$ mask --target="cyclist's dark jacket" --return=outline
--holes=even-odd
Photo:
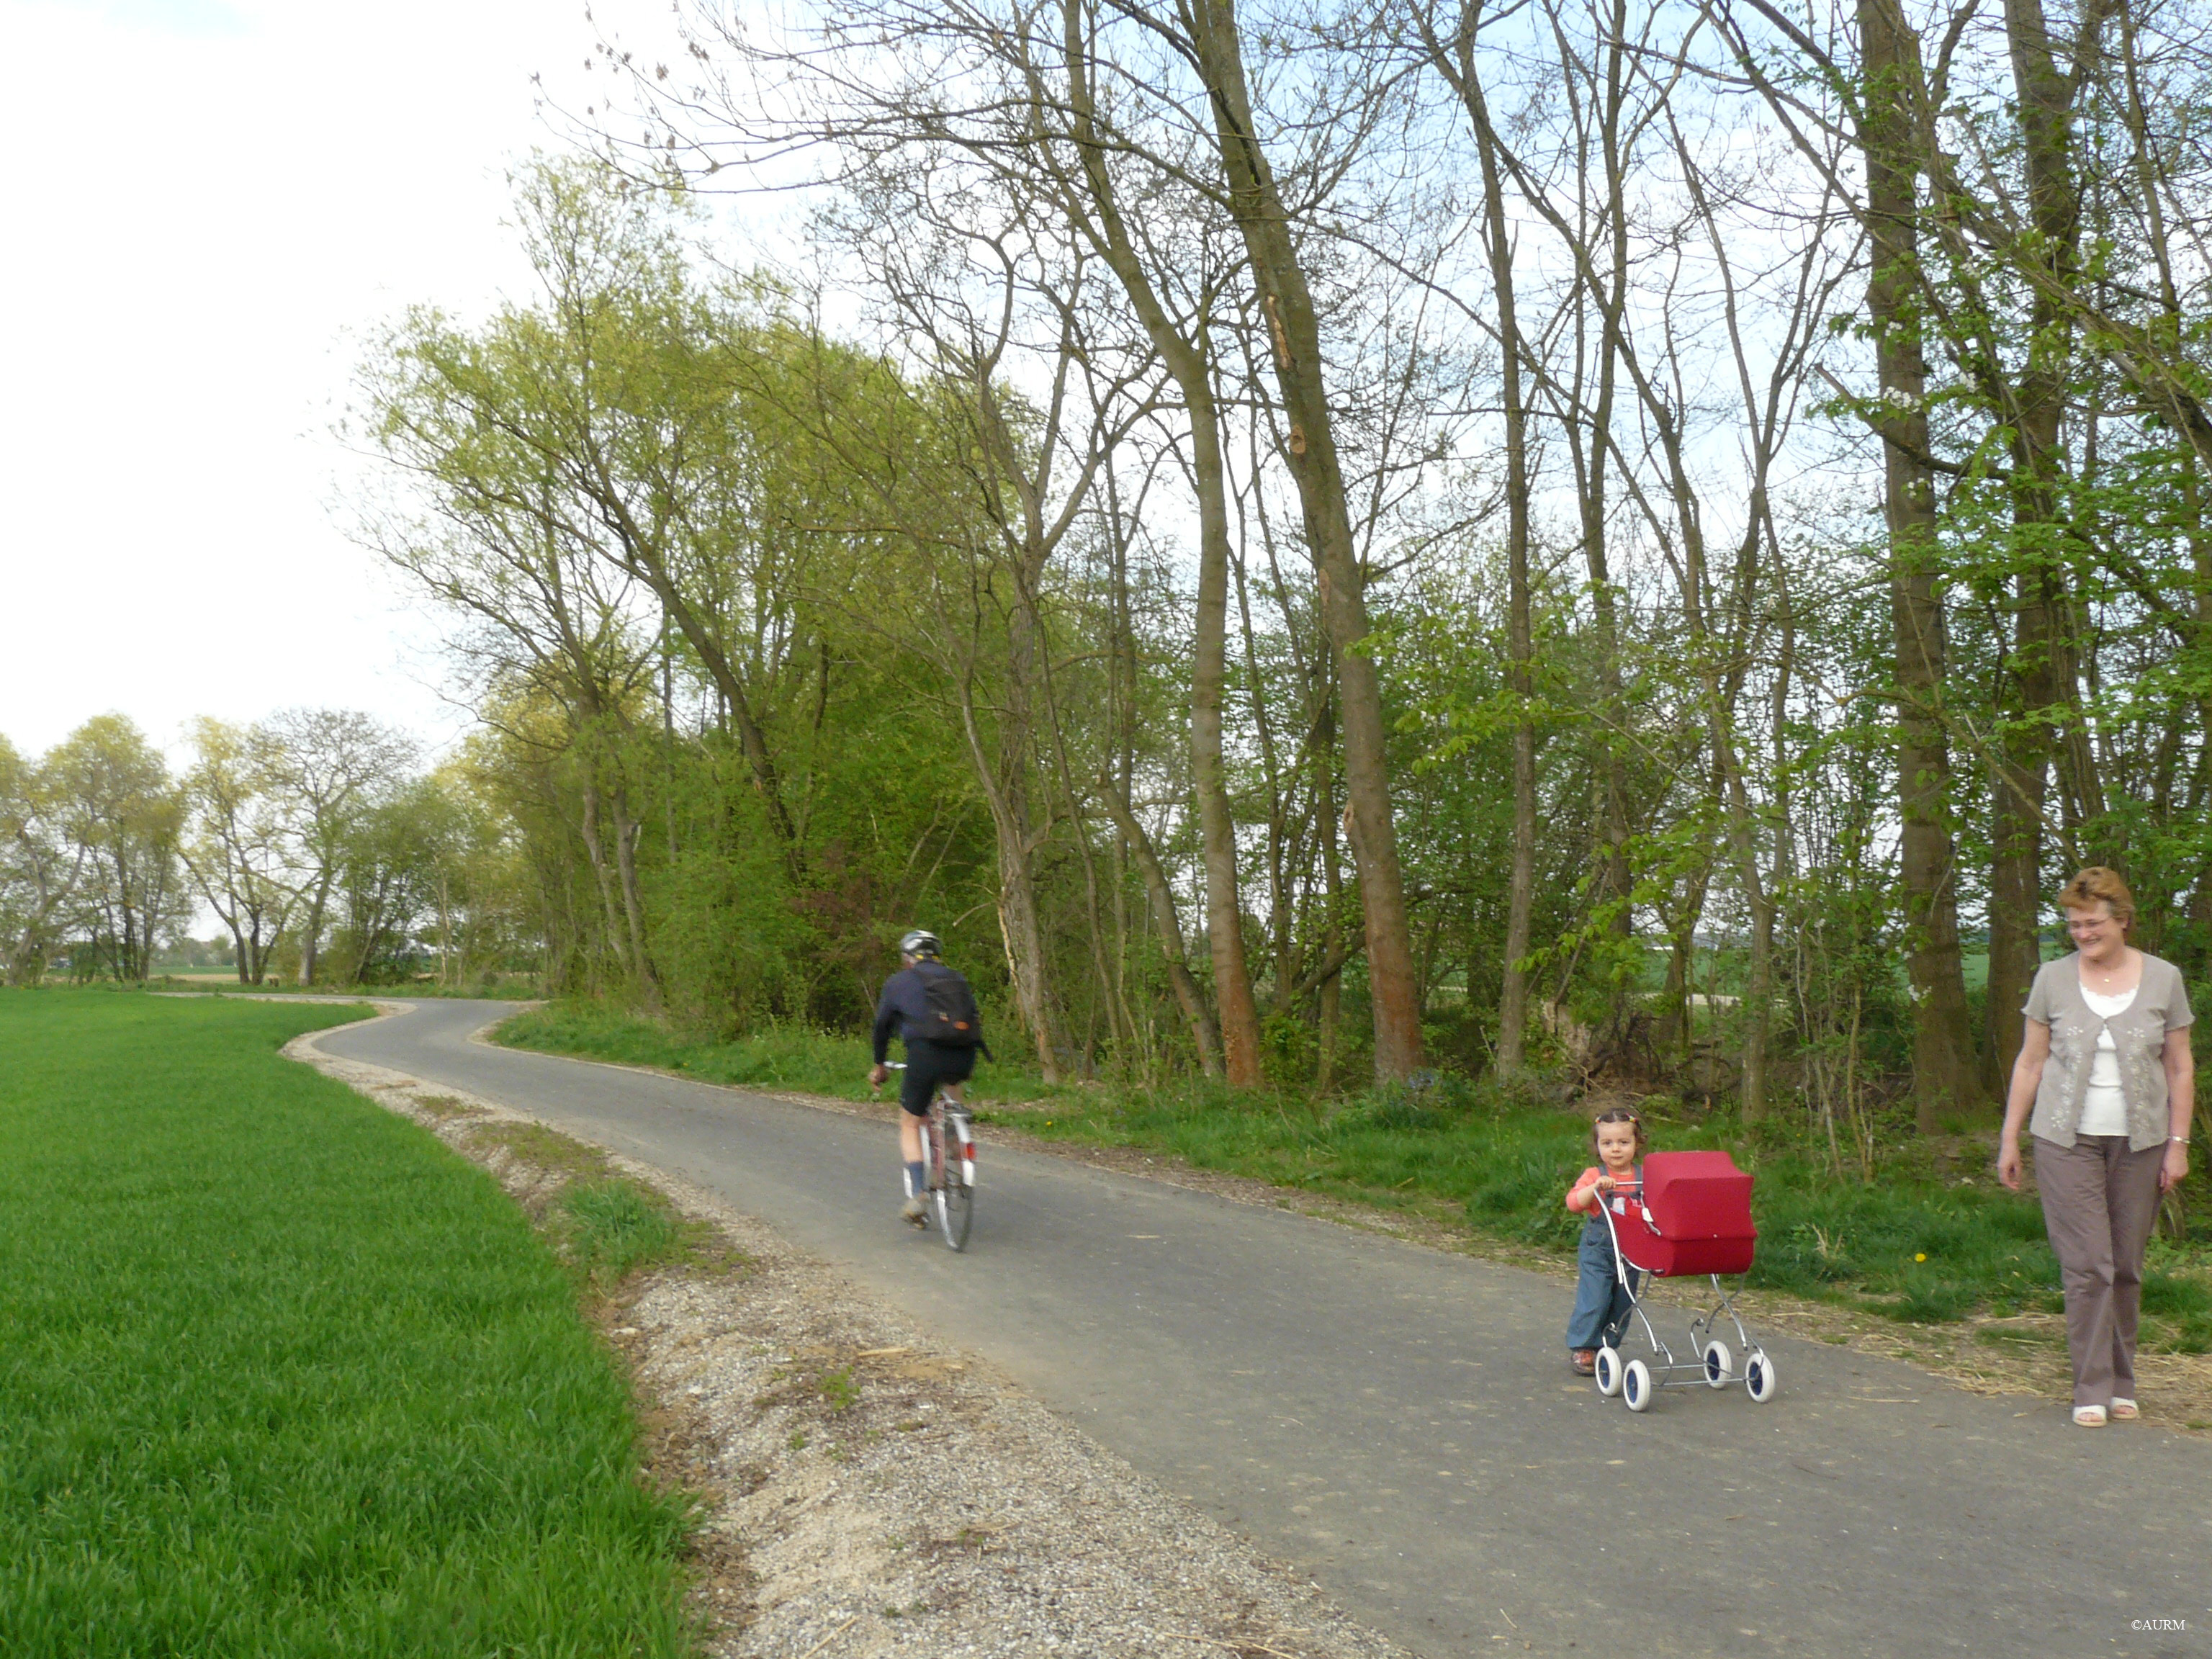
[[[945,973],[954,972],[939,963],[903,968],[887,980],[879,998],[872,1033],[874,1063],[884,1064],[894,1030],[906,1042],[910,1054],[916,1043],[926,1043],[933,1049],[939,1047],[927,1035],[934,1027],[928,1006],[921,967],[927,965]],[[978,1044],[981,1053],[989,1058],[988,1044]]]

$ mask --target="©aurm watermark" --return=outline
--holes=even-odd
[[[2130,1622],[2130,1631],[2140,1632],[2186,1632],[2191,1627],[2186,1619],[2166,1618],[2135,1619]]]

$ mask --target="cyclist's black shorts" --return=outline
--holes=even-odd
[[[906,1044],[907,1066],[902,1075],[900,1102],[905,1112],[918,1117],[925,1117],[939,1084],[956,1084],[966,1081],[973,1073],[977,1051],[974,1047],[945,1045],[924,1039],[908,1039]]]

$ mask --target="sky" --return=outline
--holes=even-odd
[[[0,389],[0,731],[27,754],[42,751],[92,714],[119,710],[179,758],[185,722],[199,713],[243,722],[297,704],[364,709],[439,748],[466,729],[467,716],[441,696],[436,624],[374,557],[348,539],[341,503],[367,465],[333,437],[362,343],[382,320],[423,301],[470,316],[527,283],[504,219],[507,167],[533,149],[562,147],[532,76],[572,108],[591,96],[583,65],[595,35],[581,0],[394,0],[349,7],[308,0],[0,0],[0,24],[15,67],[0,117],[8,167],[0,178],[0,304],[9,322]],[[650,0],[599,0],[602,21],[647,27],[667,12]]]

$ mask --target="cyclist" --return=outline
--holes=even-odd
[[[903,1037],[908,1059],[901,1089],[900,1140],[906,1197],[902,1213],[916,1225],[926,1225],[927,1181],[920,1127],[939,1086],[955,1101],[961,1099],[961,1086],[972,1074],[978,1050],[989,1058],[975,999],[966,978],[941,962],[939,939],[927,930],[915,929],[900,939],[901,969],[886,981],[879,999],[872,1031],[873,1065],[867,1076],[872,1087],[879,1088],[890,1074],[884,1060],[894,1028]]]

